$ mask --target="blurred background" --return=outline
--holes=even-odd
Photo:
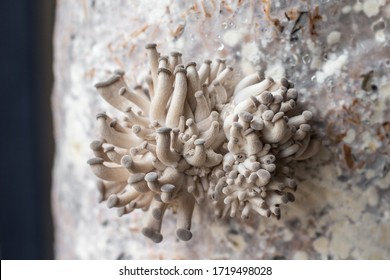
[[[0,54],[2,66],[0,70],[2,119],[1,124],[1,152],[0,185],[1,191],[0,198],[1,216],[0,239],[0,259],[53,259],[53,240],[51,216],[50,195],[52,162],[54,148],[51,115],[51,92],[53,80],[52,67],[52,36],[55,1],[47,0],[1,0],[0,4],[1,34]]]

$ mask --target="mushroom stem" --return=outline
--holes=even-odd
[[[224,69],[224,70],[219,73],[215,79],[215,82],[222,84],[223,84],[225,80],[231,76],[233,72],[233,68],[230,66],[229,66]]]
[[[166,126],[173,128],[178,126],[180,117],[183,113],[185,103],[187,94],[187,85],[186,70],[182,68],[176,68],[175,73],[175,82],[174,89],[170,103],[166,118]]]
[[[95,87],[99,93],[103,98],[105,100],[111,105],[115,108],[119,110],[124,112],[130,103],[127,99],[119,95],[120,89],[124,87],[127,88],[127,86],[123,78],[124,72],[118,72],[107,80],[103,82],[95,83]]]
[[[206,152],[206,159],[205,166],[208,167],[213,167],[221,163],[223,159],[223,155],[219,154],[215,152],[211,149],[208,149]]]
[[[129,185],[137,191],[141,193],[144,193],[150,191],[146,182],[144,179],[145,175],[145,173],[135,173],[137,174],[130,175],[127,182],[128,182]]]
[[[124,87],[122,87],[119,91],[119,95],[125,98],[136,105],[137,106],[147,115],[148,115],[150,104],[149,100],[148,100],[142,96],[131,91]]]
[[[195,166],[199,167],[203,166],[206,160],[206,156],[205,147],[204,148],[205,141],[202,139],[198,139],[194,141],[195,148],[194,149],[193,155],[187,154],[188,155],[184,155],[187,162],[192,165]]]
[[[210,109],[207,101],[202,91],[198,91],[195,93],[196,103],[195,114],[194,114],[196,123],[197,122],[199,122],[207,118],[210,114]]]
[[[168,59],[169,65],[169,69],[173,72],[175,70],[176,66],[180,64],[180,57],[183,55],[179,52],[173,51],[175,52],[171,52],[169,57]]]
[[[300,156],[295,158],[297,160],[304,160],[309,158],[317,154],[321,147],[321,141],[318,139],[314,137],[313,136],[310,140],[310,143],[306,149]]]
[[[123,156],[123,154],[119,153],[116,151],[114,146],[110,145],[111,146],[107,146],[104,150],[107,155],[107,156],[111,161],[120,165],[121,159]]]
[[[180,154],[176,152],[171,150],[171,135],[170,137],[171,128],[165,127],[163,127],[156,130],[157,133],[156,138],[156,153],[157,157],[161,162],[167,166],[177,166],[178,162],[180,158]]]
[[[301,124],[305,124],[308,123],[312,118],[312,113],[309,111],[303,111],[301,115],[295,116],[288,119],[288,125],[295,126],[297,129]]]
[[[224,104],[227,102],[228,96],[225,87],[223,87],[220,81],[214,81],[213,83],[216,94],[216,104]]]
[[[264,80],[264,78],[259,72],[255,72],[255,73],[249,75],[245,77],[237,83],[237,84],[234,91],[234,95],[243,89],[260,82],[260,81]]]
[[[215,111],[212,111],[206,118],[199,122],[197,122],[197,126],[200,131],[204,131],[210,128],[210,127],[214,121],[218,121],[219,119],[219,113]]]
[[[138,160],[133,159],[130,155],[127,155],[122,157],[121,161],[121,165],[126,168],[129,172],[134,173],[138,173],[140,172],[145,173],[149,172],[154,169],[154,167],[152,163],[151,158],[149,159]]]
[[[158,243],[162,241],[163,237],[160,232],[161,230],[162,219],[167,206],[164,202],[154,199],[151,202],[147,216],[145,222],[145,226],[142,230],[142,232],[146,237],[150,238],[153,242]]]
[[[96,141],[91,142],[90,147],[92,149],[95,156],[96,157],[101,158],[105,161],[112,161],[108,157],[104,151],[103,146],[104,141],[98,140],[94,140]]]
[[[181,193],[181,194],[178,198],[178,206],[176,230],[176,234],[179,239],[183,241],[187,241],[191,239],[192,238],[192,234],[190,230],[191,228],[191,224],[192,216],[195,204],[195,200],[192,196],[187,193]]]
[[[256,96],[260,94],[274,84],[274,83],[273,79],[269,78],[267,78],[262,81],[248,87],[244,88],[238,92],[234,95],[234,103],[237,104],[251,96]]]
[[[109,143],[119,147],[128,149],[135,145],[141,144],[141,140],[137,137],[131,132],[127,133],[122,133],[117,131],[112,127],[108,124],[109,118],[104,114],[99,114],[97,117],[101,137]]]
[[[219,68],[221,64],[222,61],[224,61],[220,59],[216,59],[215,63],[211,64],[210,74],[209,79],[209,83],[210,83],[214,80],[215,80],[216,77],[218,73]]]
[[[150,69],[151,73],[151,76],[153,80],[153,85],[157,85],[157,81],[158,63],[159,55],[156,48],[156,44],[152,43],[146,45],[147,53],[149,64]]]
[[[204,61],[200,68],[198,72],[199,78],[199,82],[202,86],[206,81],[207,79],[210,75],[210,70],[211,60],[204,60]]]
[[[198,72],[196,70],[196,64],[195,62],[191,62],[186,65],[187,72],[188,90],[188,100],[191,110],[194,111],[197,105],[197,102],[194,95],[197,91],[201,90],[200,86],[201,84],[199,78]]]
[[[127,183],[126,181],[106,181],[102,180],[104,181],[99,181],[97,187],[99,191],[100,194],[99,195],[98,201],[101,202],[108,199],[108,197],[112,194],[116,194],[120,192],[126,187]]]
[[[91,167],[94,174],[98,177],[104,180],[109,181],[126,181],[128,177],[130,174],[125,168],[121,167],[109,167],[103,164],[104,160],[101,158],[93,158],[87,161],[87,162]]]
[[[165,109],[171,93],[172,88],[171,79],[170,79],[172,74],[170,70],[166,68],[159,68],[158,73],[158,77],[157,86],[154,97],[151,102],[150,107],[150,116],[151,120],[157,120],[161,125],[165,125],[165,118],[166,114]]]
[[[205,131],[200,134],[200,138],[204,139],[205,141],[205,147],[206,149],[210,147],[214,142],[218,135],[219,131],[219,124],[217,121],[213,121],[211,125],[208,130]]]
[[[125,188],[122,192],[118,194],[114,194],[110,195],[107,201],[107,207],[109,208],[126,206],[125,205],[133,201],[137,198],[142,194],[137,191],[128,184],[127,184]]]
[[[149,125],[149,119],[141,116],[137,114],[134,112],[132,107],[130,105],[125,111],[126,116],[127,116],[130,123],[134,125],[135,124],[136,124],[140,125],[144,127],[148,127]]]

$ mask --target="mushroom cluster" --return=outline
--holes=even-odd
[[[141,85],[131,88],[127,85],[123,71],[115,71],[109,79],[95,85],[101,96],[111,105],[123,113],[121,119],[111,118],[105,113],[97,114],[100,139],[92,142],[90,146],[96,156],[88,161],[95,175],[101,179],[98,185],[101,201],[107,201],[108,208],[116,207],[120,216],[129,213],[136,209],[143,209],[147,212],[142,233],[155,242],[162,242],[161,228],[164,212],[168,209],[173,209],[177,216],[176,236],[185,242],[191,239],[191,220],[195,205],[211,201],[218,217],[235,216],[238,212],[245,219],[253,212],[268,217],[272,215],[280,218],[280,205],[295,200],[291,192],[296,190],[297,185],[293,178],[293,170],[289,166],[292,161],[309,158],[315,154],[319,147],[319,141],[312,136],[309,120],[313,117],[310,111],[299,112],[297,108],[297,93],[292,83],[285,79],[277,82],[270,78],[265,79],[258,73],[247,76],[235,85],[233,77],[233,67],[227,66],[225,60],[219,59],[214,62],[206,59],[197,70],[195,61],[183,65],[181,52],[172,52],[168,57],[158,54],[155,44],[147,44],[147,50],[150,73]]]

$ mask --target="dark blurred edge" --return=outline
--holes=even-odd
[[[2,67],[0,68],[1,98],[2,115],[0,145],[1,149],[0,168],[0,205],[1,211],[0,244],[1,248],[0,255],[1,259],[53,259],[53,233],[51,217],[50,194],[54,143],[53,139],[51,107],[50,99],[53,81],[52,66],[52,38],[55,0],[1,0],[0,5],[1,36],[0,53]]]

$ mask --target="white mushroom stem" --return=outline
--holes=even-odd
[[[188,90],[188,100],[190,107],[192,111],[195,111],[196,105],[197,104],[194,94],[200,90],[201,90],[200,84],[201,85],[198,73],[196,69],[196,64],[195,62],[191,62],[186,65],[187,72]]]
[[[208,116],[208,117],[199,122],[197,122],[197,126],[200,131],[204,131],[210,128],[210,126],[214,121],[218,121],[219,119],[219,113],[215,111],[212,111]]]
[[[213,83],[216,94],[216,103],[219,104],[224,104],[227,102],[228,98],[228,96],[225,87],[223,87],[220,81],[214,81]]]
[[[250,86],[260,82],[261,81],[265,79],[263,78],[259,72],[256,72],[252,74],[244,77],[243,79],[239,81],[235,88],[234,93],[234,95],[243,89]]]
[[[243,131],[243,126],[236,122],[234,122],[230,130],[230,138],[234,138],[238,140],[237,144],[239,143],[241,146],[244,142]]]
[[[180,57],[183,55],[179,52],[174,52],[176,51],[172,52],[171,51],[169,58],[169,69],[173,72],[175,70],[176,66],[180,64]]]
[[[101,202],[108,199],[108,198],[111,194],[115,194],[120,192],[124,189],[127,184],[127,182],[125,181],[106,181],[102,180],[104,181],[99,181],[97,186],[100,194],[98,200],[100,202]]]
[[[204,192],[204,191],[201,185],[196,183],[191,176],[186,176],[186,181],[187,191],[192,195],[193,195],[197,203],[199,204],[203,203],[205,199]]]
[[[174,199],[174,195],[176,188],[176,186],[172,184],[165,184],[161,186],[160,191],[161,189],[161,195],[160,193],[161,200],[165,203],[170,203]]]
[[[161,185],[168,184],[173,184],[173,183],[177,185],[177,189],[178,191],[181,187],[182,179],[183,179],[182,174],[175,168],[169,167],[165,169],[162,174],[158,179],[158,183]]]
[[[156,130],[157,134],[156,139],[156,144],[157,146],[156,151],[157,157],[161,162],[167,166],[177,166],[179,160],[181,156],[176,152],[171,150],[171,135],[170,137],[171,128],[165,127],[163,127]]]
[[[234,114],[238,114],[241,112],[245,111],[251,113],[255,112],[260,104],[260,102],[254,96],[250,96],[249,98],[244,100],[237,104],[234,108]]]
[[[317,154],[321,147],[321,142],[319,139],[312,137],[310,141],[310,143],[303,154],[302,154],[298,157],[295,158],[295,160],[304,160],[309,158]]]
[[[207,79],[210,75],[210,70],[211,60],[204,60],[204,61],[200,68],[198,72],[199,78],[199,82],[202,86],[206,81]]]
[[[251,161],[250,159],[246,159],[242,164],[248,169],[253,172],[258,171],[260,168],[261,167],[259,162],[255,161]]]
[[[248,129],[250,127],[250,123],[253,118],[253,116],[249,113],[245,111],[238,113],[238,122],[242,127],[242,128],[244,131]]]
[[[95,87],[99,93],[103,98],[105,100],[111,105],[115,108],[119,110],[124,112],[126,109],[130,104],[130,103],[127,99],[123,97],[118,94],[121,88],[125,87],[126,88],[127,86],[123,78],[122,79],[123,74],[121,73],[119,74],[115,74],[107,80],[106,81],[95,84]]]
[[[191,195],[184,193],[183,193],[177,198],[178,206],[176,232],[177,237],[181,240],[186,241],[190,240],[192,238],[192,234],[190,230],[191,228],[191,223],[193,211],[194,210],[195,200]]]
[[[254,155],[255,155],[261,151],[263,146],[263,144],[258,136],[254,133],[249,133],[249,134],[245,136],[246,141],[247,143],[245,147],[246,154],[249,156]]]
[[[197,126],[193,120],[194,119],[187,119],[186,124],[188,128],[185,132],[187,132],[185,133],[192,136],[193,135],[198,135],[199,133],[198,127]]]
[[[142,126],[147,127],[149,126],[149,119],[141,116],[137,114],[134,112],[132,107],[130,105],[125,111],[126,116],[128,117],[128,121],[133,124],[137,124]]]
[[[169,70],[169,62],[168,60],[169,60],[167,56],[161,56],[160,58],[159,56],[158,63],[158,69],[163,68],[165,68],[168,69],[170,72],[171,70]],[[158,74],[158,71],[157,72]]]
[[[270,217],[271,213],[272,212],[268,209],[264,209],[258,206],[251,201],[251,210],[252,210],[256,212],[260,215],[266,217]]]
[[[298,143],[295,143],[285,149],[281,150],[277,155],[278,157],[283,158],[288,157],[294,154],[299,150],[300,146]]]
[[[258,179],[256,181],[257,185],[260,186],[264,186],[269,183],[269,182],[271,179],[271,175],[268,171],[263,169],[259,169],[256,173],[256,174],[258,177]]]
[[[147,53],[151,75],[153,80],[153,84],[156,85],[157,83],[157,79],[158,63],[159,55],[156,48],[156,44],[152,43],[146,45]]]
[[[99,131],[102,138],[107,142],[119,147],[128,149],[133,146],[136,145],[140,144],[142,141],[132,133],[122,133],[117,131],[108,124],[108,119],[106,115],[104,114],[99,114],[97,117],[99,127]]]
[[[226,153],[223,159],[223,170],[226,172],[228,172],[232,170],[233,165],[235,161],[234,157],[232,153]]]
[[[196,123],[197,122],[199,122],[207,118],[210,114],[210,109],[207,101],[202,91],[198,91],[195,93],[196,103],[195,114],[194,114]]]
[[[121,167],[109,167],[103,164],[104,160],[101,158],[92,158],[87,162],[91,167],[92,170],[95,175],[103,180],[110,181],[126,181],[127,179],[130,174],[125,168]]]
[[[130,175],[128,179],[128,184],[137,191],[143,193],[148,192],[149,190],[148,186],[145,180],[144,181],[145,173],[135,173],[137,174]]]
[[[147,115],[148,115],[150,104],[149,100],[148,100],[144,97],[131,91],[124,87],[122,87],[119,91],[119,95],[125,98],[136,105],[137,106]]]
[[[128,184],[122,192],[118,194],[114,194],[110,195],[107,201],[107,207],[109,208],[126,206],[125,205],[133,201],[141,195],[143,194],[141,193],[140,193],[133,188]]]
[[[267,143],[266,145],[265,143],[262,149],[257,155],[259,157],[260,157],[264,156],[268,154],[271,148],[271,145]]]
[[[168,101],[171,94],[172,86],[170,78],[171,74],[170,70],[166,68],[159,68],[158,73],[158,80],[154,98],[152,99],[150,107],[150,116],[151,120],[157,120],[160,124],[164,126],[166,113],[165,110]]]
[[[251,173],[251,171],[245,167],[246,166],[242,163],[239,163],[237,169],[237,171],[245,177],[248,178]]]
[[[149,99],[153,99],[154,95],[154,85],[156,84],[153,84],[153,80],[151,76],[146,76],[144,82],[145,80],[145,84],[146,83],[149,95]]]
[[[194,166],[200,167],[203,166],[206,160],[206,156],[205,147],[204,148],[205,141],[202,139],[198,139],[194,141],[194,144],[195,146],[193,155],[185,155],[186,161],[190,164]]]
[[[206,159],[205,166],[208,167],[213,167],[221,163],[223,159],[223,155],[216,153],[211,149],[207,149],[209,150],[206,150]]]
[[[210,83],[214,80],[215,80],[216,77],[218,73],[219,67],[221,63],[221,59],[216,59],[214,63],[211,64],[210,70],[209,83]]]
[[[280,111],[285,113],[296,108],[296,104],[295,100],[291,100],[293,99],[286,101],[281,103]]]
[[[282,193],[278,191],[268,191],[267,194],[265,201],[266,201],[268,205],[282,204],[286,204],[287,203],[290,201],[294,201],[295,198],[294,197],[292,193]]]
[[[287,125],[284,119],[280,118],[274,122],[272,122],[272,121],[274,117],[275,116],[271,110],[268,110],[263,113],[264,126],[262,130],[262,138],[264,142],[271,143],[277,143],[281,141],[284,137],[286,133],[287,129]]]
[[[183,149],[183,143],[179,140],[179,136],[180,130],[178,128],[174,128],[173,130],[172,128],[171,139],[171,149],[178,153],[182,153]]]
[[[251,96],[255,96],[261,93],[266,90],[272,85],[274,84],[274,82],[271,78],[267,78],[262,81],[258,83],[245,88],[241,90],[234,95],[234,103],[237,104]]]
[[[296,100],[298,96],[298,93],[296,89],[291,88],[289,89],[288,90],[286,96],[286,100]]]
[[[129,131],[130,130],[126,127],[119,124],[118,120],[114,119],[109,123],[110,127],[111,127],[118,132],[124,133],[128,133]]]
[[[250,126],[251,128],[258,131],[262,130],[264,126],[264,122],[263,121],[260,117],[256,116],[254,117],[253,118],[250,124]]]
[[[272,103],[274,99],[274,98],[271,92],[267,91],[265,91],[256,97],[256,98],[261,105],[268,105]]]
[[[224,83],[226,79],[227,79],[232,75],[233,71],[233,67],[229,66],[224,69],[224,70],[219,73],[215,79],[214,83],[216,82],[222,84]]]
[[[149,188],[152,192],[159,193],[160,191],[160,186],[158,182],[158,174],[154,172],[150,172],[146,174],[144,178]]]
[[[213,143],[217,137],[219,132],[219,124],[217,121],[213,121],[208,130],[205,131],[200,134],[200,138],[204,139],[205,141],[205,147],[206,149],[210,147]]]
[[[187,93],[187,85],[186,70],[182,68],[177,68],[175,71],[175,83],[171,101],[167,114],[166,119],[166,126],[173,128],[178,126],[180,116],[182,116],[186,99]]]
[[[219,131],[215,139],[215,140],[210,147],[211,149],[216,150],[220,148],[226,141],[226,137],[224,131],[221,129],[219,129]]]
[[[151,140],[155,138],[154,131],[154,130],[140,126],[141,125],[133,125],[132,130],[132,131],[134,134],[135,135],[142,140]]]
[[[129,172],[134,173],[138,173],[140,172],[145,173],[149,172],[154,169],[154,167],[152,163],[151,158],[137,161],[130,156],[131,155],[127,155],[122,157],[121,161],[121,165],[126,168]]]
[[[142,233],[147,237],[153,241],[153,242],[158,243],[162,241],[163,237],[160,232],[161,230],[162,219],[166,208],[166,204],[162,202],[155,199],[153,199],[146,217],[145,224],[144,228],[142,229]],[[155,219],[158,218],[160,219]]]
[[[295,116],[288,119],[288,124],[297,128],[302,124],[308,123],[312,118],[312,113],[309,111],[303,111],[301,115]]]
[[[111,161],[120,165],[121,159],[123,156],[123,154],[118,153],[115,149],[115,147],[111,145],[112,146],[106,146],[104,150],[107,155],[107,156],[110,160]]]
[[[108,157],[104,151],[103,146],[104,141],[98,140],[94,140],[96,141],[91,142],[90,147],[92,150],[96,158],[97,157],[101,158],[105,161],[112,161]]]

